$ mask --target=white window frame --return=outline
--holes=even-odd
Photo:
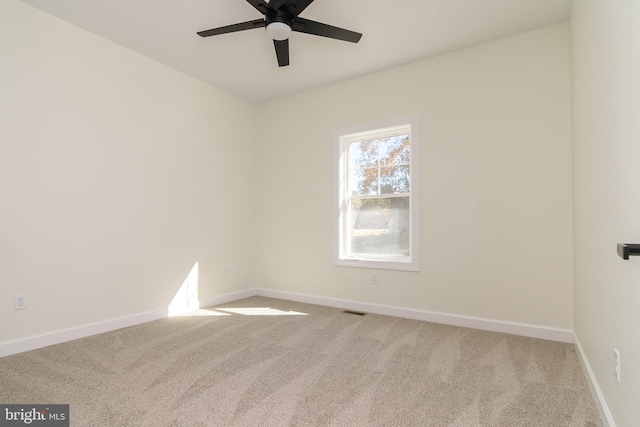
[[[337,266],[413,271],[419,271],[420,248],[420,237],[419,224],[420,220],[419,159],[419,129],[417,116],[371,124],[340,129],[334,132],[334,249],[333,263]],[[347,215],[348,189],[348,147],[351,142],[368,138],[372,139],[380,135],[390,135],[406,127],[410,128],[410,220],[410,257],[401,257],[368,255],[359,257],[351,256],[345,252],[348,239]]]

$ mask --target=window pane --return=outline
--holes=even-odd
[[[374,195],[378,194],[378,168],[368,168],[366,169],[358,169],[350,171],[349,180],[349,195]]]
[[[380,173],[380,194],[406,193],[410,191],[410,179],[409,166],[386,166],[381,168]]]
[[[351,238],[351,253],[358,254],[386,255],[397,256],[410,256],[410,222],[409,197],[396,197],[394,198],[384,198],[357,200],[352,200],[350,204],[351,226],[350,234]]]
[[[410,157],[410,146],[409,135],[400,135],[379,140],[380,142],[379,146],[380,154],[380,162],[382,165],[399,164],[408,164]]]
[[[349,151],[349,169],[362,168],[377,166],[378,160],[378,153],[376,141],[364,141],[360,142],[355,142],[350,144]]]

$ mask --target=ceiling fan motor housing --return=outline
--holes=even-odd
[[[265,27],[266,31],[271,38],[276,41],[285,41],[290,37],[292,30],[292,20],[286,13],[279,11],[275,11],[275,13],[271,13],[265,16]]]
[[[270,13],[265,16],[266,26],[272,23],[277,23],[275,22],[283,23],[292,28],[292,21],[291,17],[287,14],[279,10],[276,10],[275,13]]]

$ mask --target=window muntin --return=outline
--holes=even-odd
[[[338,241],[336,264],[369,267],[417,270],[416,206],[411,194],[415,185],[412,164],[416,144],[412,139],[412,123],[368,131],[342,134],[337,137],[339,148],[338,172],[339,216],[337,223]]]
[[[348,178],[350,194],[359,196],[389,194],[409,193],[410,187],[410,135],[406,133],[397,136],[352,142],[348,143],[349,174]]]

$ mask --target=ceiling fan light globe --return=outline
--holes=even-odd
[[[290,26],[282,22],[273,22],[266,26],[266,31],[270,37],[274,40],[278,41],[282,41],[288,39],[292,31]]]

